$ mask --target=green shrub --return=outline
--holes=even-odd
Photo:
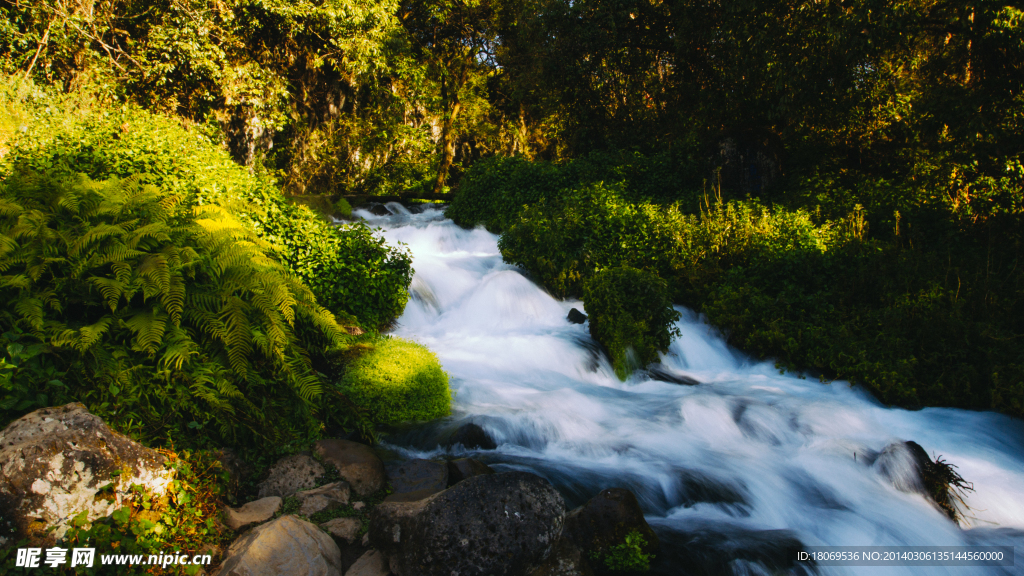
[[[654,274],[627,267],[622,267],[600,271],[584,284],[584,301],[590,317],[589,325],[592,336],[604,345],[608,351],[615,371],[619,378],[625,380],[633,370],[658,360],[658,353],[667,350],[672,338],[678,332],[673,324],[681,316],[672,307],[666,282]]]
[[[475,163],[460,181],[458,191],[446,213],[456,224],[466,227],[482,224],[494,232],[503,232],[518,221],[524,207],[544,201],[558,203],[578,190],[603,183],[619,197],[632,202],[653,202],[659,204],[679,202],[692,211],[697,210],[702,183],[698,177],[697,162],[693,160],[691,147],[681,147],[646,156],[638,152],[599,152],[561,164],[528,161],[520,157],[494,157]]]
[[[189,204],[221,204],[230,206],[239,220],[252,227],[298,277],[311,288],[321,304],[339,315],[352,315],[369,328],[383,327],[403,312],[412,273],[408,251],[392,247],[360,223],[335,228],[307,207],[287,202],[271,177],[259,171],[254,173],[234,163],[228,153],[194,130],[185,129],[175,120],[127,104],[109,108],[81,93],[59,95],[43,90],[22,88],[18,79],[7,77],[0,84],[0,105],[11,112],[0,112],[0,150],[9,149],[0,159],[0,174],[12,172],[13,167],[69,176],[82,173],[96,180],[134,176]],[[4,124],[19,124],[21,129],[4,131]]]
[[[163,444],[176,442],[257,445],[316,435],[322,425],[315,413],[322,408],[322,383],[308,360],[310,347],[343,346],[347,336],[330,312],[319,305],[311,291],[278,262],[271,247],[219,205],[183,206],[180,198],[133,180],[94,182],[87,179],[61,180],[30,174],[15,174],[0,184],[0,327],[7,345],[0,397],[0,424],[38,407],[77,399],[113,425]]]
[[[634,529],[627,534],[622,543],[610,547],[603,557],[603,562],[610,571],[635,572],[647,572],[650,568],[650,561],[653,555],[642,551],[647,545],[647,541],[639,531]],[[595,559],[601,560],[599,554]]]
[[[352,207],[350,203],[344,198],[340,198],[334,203],[333,208],[337,214],[343,217],[351,217],[352,213]]]
[[[443,370],[436,356],[422,345],[398,338],[385,337],[375,342],[371,350],[354,360],[348,367],[341,383],[341,390],[357,404],[367,409],[374,422],[396,424],[407,421],[428,420],[449,415],[452,396],[449,386],[449,377]]]

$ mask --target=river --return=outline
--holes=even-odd
[[[528,470],[551,480],[573,508],[606,487],[622,486],[634,490],[663,545],[651,569],[654,574],[720,573],[923,574],[1024,574],[1024,423],[1002,415],[941,408],[912,411],[883,407],[864,390],[839,381],[828,384],[777,370],[772,363],[753,360],[732,348],[692,311],[681,308],[680,333],[662,359],[660,370],[673,377],[695,379],[697,386],[655,380],[642,372],[621,383],[584,325],[569,324],[565,316],[574,307],[585,311],[584,302],[556,299],[500,258],[496,236],[482,229],[462,230],[432,206],[418,215],[392,203],[390,217],[356,211],[392,243],[403,242],[412,252],[415,270],[410,301],[393,334],[425,344],[438,355],[456,393],[451,420],[413,427],[389,439],[390,447],[405,457],[440,458],[454,454],[440,444],[456,427],[469,421],[481,425],[500,445],[493,451],[462,450],[454,455],[475,457],[500,470]],[[898,546],[1016,545],[1016,567],[870,567],[793,564],[791,557],[802,546]],[[917,441],[930,455],[951,462],[975,490],[965,495],[967,522],[959,528],[921,495],[897,490],[872,462],[889,443],[905,440]]]

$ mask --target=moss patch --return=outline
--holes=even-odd
[[[371,349],[350,364],[341,383],[342,391],[358,405],[368,410],[373,421],[386,424],[396,424],[408,421],[429,420],[447,416],[450,412],[452,393],[449,388],[449,377],[443,370],[436,356],[422,345],[398,338],[383,338],[374,343]]]

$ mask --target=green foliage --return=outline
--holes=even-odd
[[[634,529],[626,535],[623,542],[613,546],[604,554],[602,559],[598,553],[596,559],[602,560],[608,570],[627,572],[647,572],[650,568],[650,561],[654,555],[643,552],[643,548],[647,546],[646,540],[640,532]]]
[[[343,217],[351,217],[352,213],[352,207],[350,203],[344,198],[340,198],[334,203],[333,208],[337,214]]]
[[[625,380],[632,371],[658,360],[658,353],[667,350],[673,335],[679,335],[673,324],[681,316],[673,309],[666,281],[651,273],[627,267],[602,270],[586,281],[583,295],[590,318],[589,328],[592,335],[608,349],[614,370],[620,379]]]
[[[681,146],[675,149],[647,155],[636,152],[609,152],[595,153],[561,164],[528,161],[521,157],[495,157],[478,162],[465,175],[446,215],[462,227],[469,227],[482,224],[493,232],[503,232],[520,219],[524,206],[533,205],[541,201],[561,202],[563,197],[575,195],[578,189],[593,185],[614,190],[614,194],[628,200],[660,203],[681,202],[689,209],[696,210],[700,199],[698,191],[702,185],[697,176],[698,161],[694,160],[692,148]]]
[[[122,428],[167,442],[205,437],[225,442],[272,442],[295,435],[307,437],[319,430],[315,413],[323,387],[308,358],[308,345],[342,344],[347,335],[304,285],[276,260],[270,246],[218,205],[180,206],[180,198],[130,179],[122,181],[59,180],[29,173],[8,177],[0,191],[0,321],[8,343],[2,408],[4,422],[39,404],[72,398],[86,403],[93,412]],[[58,391],[52,399],[37,396],[51,388]]]
[[[361,224],[334,227],[306,207],[287,202],[272,179],[260,172],[255,174],[236,165],[227,153],[199,134],[182,128],[176,121],[126,105],[109,111],[81,93],[62,96],[20,87],[17,81],[9,77],[0,92],[0,101],[31,117],[2,144],[11,151],[0,160],[0,170],[8,172],[16,165],[42,172],[69,175],[83,173],[94,179],[121,178],[138,175],[141,182],[151,184],[189,204],[226,204],[268,244],[298,277],[312,289],[320,303],[336,313],[354,316],[369,327],[382,327],[402,313],[407,297],[406,290],[411,279],[411,261],[406,251],[391,247]]]
[[[356,403],[367,408],[374,421],[389,424],[440,418],[449,415],[453,395],[449,388],[449,377],[443,370],[436,356],[423,346],[413,342],[393,337],[385,337],[377,340],[371,349],[350,363],[340,384],[342,391]]]

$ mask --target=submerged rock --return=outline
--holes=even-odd
[[[263,522],[271,518],[280,508],[283,501],[279,496],[270,496],[246,504],[238,508],[233,508],[225,506],[222,509],[222,517],[225,525],[236,531],[241,531],[251,525]]]
[[[289,497],[299,491],[315,487],[317,479],[325,474],[325,470],[323,466],[309,455],[296,454],[280,459],[270,468],[267,479],[260,483],[258,493],[260,498],[271,496]]]
[[[571,323],[576,324],[583,324],[589,318],[584,314],[576,308],[572,308],[568,314],[566,319]]]
[[[285,515],[274,521],[257,527],[237,539],[229,548],[217,576],[341,576],[341,552],[331,537],[312,524],[291,515]]]
[[[470,458],[462,458],[447,462],[448,472],[448,485],[451,486],[463,480],[476,476],[496,473],[493,469],[480,461]]]
[[[961,495],[967,491],[973,491],[972,485],[964,480],[956,471],[955,466],[944,461],[940,457],[933,461],[922,447],[914,441],[892,442],[879,453],[872,466],[877,472],[899,490],[905,492],[922,494],[954,522],[960,522],[961,514],[957,504],[957,499],[963,507]]]
[[[700,385],[699,381],[688,376],[674,374],[656,365],[648,368],[647,373],[650,379],[653,380],[675,384],[692,386],[693,385]]]
[[[335,467],[340,477],[347,481],[358,496],[365,496],[374,493],[384,487],[386,480],[385,468],[382,462],[369,446],[346,440],[336,439],[319,440],[315,445],[315,452],[322,457],[325,462]]]
[[[452,446],[460,444],[467,449],[476,449],[491,450],[497,447],[496,443],[486,431],[480,426],[474,423],[468,423],[459,427],[451,437],[448,442],[448,446]]]
[[[15,420],[0,433],[0,546],[23,536],[35,544],[51,543],[65,534],[70,517],[82,511],[87,511],[89,520],[108,515],[121,506],[132,484],[142,485],[151,495],[163,494],[172,478],[172,472],[164,467],[165,457],[112,430],[98,417],[91,414],[80,402],[62,406],[40,409]],[[53,532],[46,532],[49,527],[57,527]]]
[[[370,543],[388,557],[391,571],[400,576],[448,576],[456,573],[462,576],[525,576],[541,565],[550,553],[562,529],[565,510],[561,496],[545,479],[525,472],[511,472],[499,474],[474,476],[445,491],[416,502],[384,502],[370,514]]]

